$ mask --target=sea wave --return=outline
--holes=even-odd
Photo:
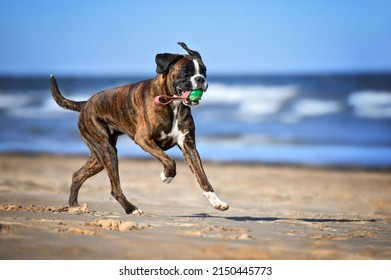
[[[348,103],[354,107],[355,116],[356,115],[360,117],[375,118],[391,118],[391,92],[385,91],[362,90],[364,91],[353,92],[348,98]]]
[[[344,76],[333,79],[325,79],[321,77],[251,77],[246,79],[241,77],[227,77],[211,79],[208,91],[204,94],[201,104],[192,111],[197,127],[197,146],[203,158],[211,160],[244,161],[338,165],[391,166],[391,132],[390,128],[391,106],[391,81],[388,75],[379,79]],[[0,133],[0,152],[10,151],[64,153],[88,153],[88,147],[81,141],[77,127],[77,113],[59,107],[52,98],[47,79],[28,79],[0,80],[0,128],[8,133]],[[60,88],[67,98],[78,101],[89,99],[95,92],[116,85],[120,79],[94,79],[60,79]],[[144,151],[126,137],[121,137],[118,143],[118,150],[122,155],[139,157],[148,156]],[[172,149],[167,153],[183,157],[179,149]]]
[[[340,101],[327,100],[307,99],[303,99],[299,101],[293,106],[293,111],[299,115],[302,116],[310,116],[330,114],[338,112],[342,110],[343,106]]]
[[[236,105],[232,109],[232,116],[241,121],[249,122],[260,121],[272,118],[276,118],[285,123],[296,122],[304,118],[338,113],[344,110],[345,104],[345,100],[330,100],[323,98],[318,99],[314,98],[305,98],[303,93],[300,87],[296,85],[274,86],[264,86],[260,85],[256,86],[231,85],[219,84],[212,84],[205,97],[205,104]]]
[[[34,95],[6,95],[0,96],[0,109],[4,109],[7,115],[11,117],[21,118],[36,119],[57,118],[61,118],[66,117],[73,111],[66,110],[57,105],[49,92],[47,92],[47,97],[39,102],[32,102],[35,100]],[[89,97],[85,95],[76,94],[76,95],[67,96],[73,100],[87,100]]]
[[[8,93],[0,92],[0,109],[16,108],[21,107],[27,106],[33,102],[33,98],[31,96],[18,94],[10,94]]]
[[[299,91],[298,87],[294,85],[282,86],[267,86],[259,85],[255,86],[237,85],[229,85],[217,83],[212,83],[214,84],[210,84],[207,94],[205,96],[205,100],[210,103],[232,103],[251,102],[255,102],[278,103],[285,100],[293,97],[297,95]]]
[[[235,85],[228,85],[216,83],[210,85],[207,94],[205,94],[205,103],[209,105],[219,104],[220,105],[234,105],[233,114],[237,119],[244,121],[256,121],[274,114],[281,110],[285,103],[299,95],[299,89],[296,85],[278,86],[267,86],[259,85],[255,86]]]
[[[284,123],[294,123],[306,118],[336,114],[352,107],[355,117],[375,119],[391,118],[391,92],[387,91],[365,90],[353,92],[337,100],[332,99],[322,96],[318,98],[306,96],[298,85],[231,85],[219,83],[211,83],[208,90],[204,95],[202,105],[199,109],[204,116],[213,115],[213,118],[229,118],[245,122],[257,122],[271,119],[278,120]],[[34,92],[0,92],[0,110],[8,116],[22,118],[58,118],[67,117],[70,112],[58,106],[53,99],[49,90]],[[64,94],[70,99],[79,101],[88,100],[91,96],[81,91]],[[214,113],[209,110],[207,106],[218,106],[218,112]]]

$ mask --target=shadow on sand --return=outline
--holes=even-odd
[[[197,214],[184,216],[178,216],[176,217],[197,218],[213,218],[224,219],[241,222],[263,222],[286,221],[299,221],[311,223],[347,223],[368,222],[377,222],[377,219],[349,219],[343,218],[345,219],[333,218],[292,218],[270,217],[264,217],[242,216],[216,216],[204,213]]]

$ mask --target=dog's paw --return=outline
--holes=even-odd
[[[77,202],[70,202],[68,203],[69,207],[73,208],[71,207],[81,207],[81,205]]]
[[[140,216],[144,214],[144,212],[140,209],[136,209],[130,213],[133,215],[139,215]]]
[[[222,204],[217,204],[212,206],[217,210],[224,211],[225,211],[229,209],[229,205],[226,203]]]
[[[221,211],[225,211],[225,210],[229,209],[229,205],[225,202],[219,199],[219,198],[215,192],[203,192],[203,194],[209,201],[214,208]]]
[[[165,173],[163,171],[160,175],[162,182],[163,182],[167,184],[171,183],[174,178],[175,177],[167,177],[163,174]]]

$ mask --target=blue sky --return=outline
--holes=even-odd
[[[94,0],[0,0],[0,74],[32,74],[36,75],[63,74],[83,75],[106,74],[150,74],[155,71],[154,58],[156,53],[167,52],[180,53],[184,51],[175,43],[183,40],[191,48],[201,52],[210,74],[257,74],[368,71],[391,71],[391,1],[381,0],[297,0],[293,1],[271,0],[200,0],[196,1],[162,0],[127,1],[123,0],[106,1]]]

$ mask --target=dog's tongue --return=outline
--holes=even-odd
[[[188,99],[191,92],[192,91],[184,91],[182,95],[180,96],[182,100],[183,100],[187,103],[185,104],[189,103],[189,100]]]
[[[187,99],[191,92],[192,91],[184,91],[182,95],[180,97],[184,99]]]

